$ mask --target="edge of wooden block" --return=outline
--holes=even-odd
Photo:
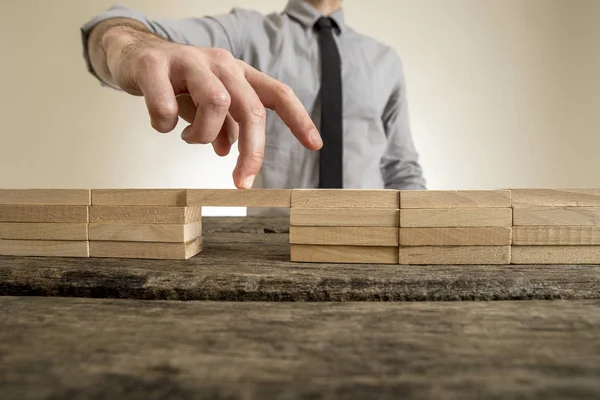
[[[399,224],[401,228],[441,228],[464,227],[509,227],[513,226],[513,209],[509,207],[503,207],[501,208],[457,208],[409,209],[400,209],[400,215]]]
[[[399,264],[406,265],[508,265],[511,263],[512,251],[512,246],[399,246]]]
[[[190,206],[225,207],[271,208],[291,208],[291,189],[188,189],[186,204]]]
[[[298,244],[290,244],[290,262],[336,264],[398,264],[398,246],[340,246],[320,245]]]
[[[170,243],[144,242],[108,241],[90,241],[90,258],[114,258],[137,259],[179,260],[186,260],[202,252],[203,248],[203,240],[201,236],[188,242]]]
[[[399,245],[402,246],[504,246],[510,246],[512,242],[512,237],[513,227],[509,226],[497,226],[493,227],[399,227]]]
[[[91,189],[0,189],[0,205],[36,205],[59,206],[89,206],[91,203]]]
[[[89,236],[89,240],[94,241],[138,242],[173,243],[188,242],[198,237],[202,236],[202,220],[186,224],[162,224],[108,223],[92,223],[88,224]]]
[[[492,190],[400,190],[400,209],[462,209],[485,208],[510,208],[512,205],[510,189],[496,189]]]
[[[398,227],[399,219],[399,210],[395,209],[384,209],[372,208],[366,209],[344,208],[337,209],[331,208],[318,208],[314,209],[304,208],[292,208],[290,212],[290,226],[310,226],[314,227],[333,226],[356,227]]]
[[[91,206],[183,206],[187,205],[187,189],[164,189],[142,188],[136,189],[91,189]]]
[[[600,264],[600,246],[575,246],[571,245],[559,246],[512,246],[512,255],[511,264],[524,265],[555,265]]]
[[[359,246],[370,246],[393,247],[398,245],[398,227],[357,227],[335,226],[323,226],[319,227],[307,226],[290,226],[289,236],[291,244],[330,245]]]
[[[70,223],[46,223],[24,222],[0,222],[0,239],[13,240],[38,240],[61,241],[88,241],[88,222]]]
[[[196,222],[202,219],[202,206],[89,206],[89,223],[114,223],[137,224],[187,224]]]
[[[0,255],[27,257],[46,257],[85,258],[89,257],[89,241],[84,240],[78,241],[56,240],[14,240],[0,239]]]
[[[344,209],[344,208],[361,209],[400,209],[400,190],[391,189],[293,189],[291,193],[291,208],[300,208],[304,209],[319,208]]]
[[[559,189],[545,188],[517,188],[511,189],[512,203],[513,207],[517,208],[524,207],[600,207],[600,188],[563,188]]]

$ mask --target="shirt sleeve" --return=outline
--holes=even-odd
[[[383,116],[383,121],[388,143],[388,147],[381,163],[382,174],[386,189],[413,190],[426,190],[426,183],[419,160],[419,156],[414,144],[410,127],[407,101],[405,77],[401,60],[394,52],[393,73],[395,77],[392,93],[386,106]]]
[[[128,18],[141,22],[154,33],[170,41],[178,43],[197,46],[222,48],[229,51],[238,59],[242,57],[249,35],[247,34],[248,20],[252,18],[256,19],[260,15],[256,12],[240,8],[234,8],[229,12],[218,15],[174,20],[152,20],[139,11],[116,3],[110,8],[87,21],[81,28],[81,37],[83,48],[83,55],[89,72],[96,75],[92,67],[88,52],[88,38],[93,28],[102,21],[113,18]]]

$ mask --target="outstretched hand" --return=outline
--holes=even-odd
[[[130,94],[144,96],[153,128],[162,133],[169,133],[177,126],[179,116],[189,123],[180,136],[188,143],[201,144],[212,143],[215,152],[222,157],[229,154],[231,147],[238,141],[239,156],[233,174],[234,183],[238,188],[251,189],[255,177],[261,168],[264,156],[266,121],[266,109],[274,110],[303,146],[311,150],[319,150],[322,145],[321,137],[306,110],[291,88],[235,58],[224,49],[195,47],[168,42],[149,34],[125,27],[117,27],[106,34],[113,36],[106,47],[107,65],[114,80],[121,89]]]

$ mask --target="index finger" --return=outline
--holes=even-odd
[[[298,98],[290,87],[244,63],[240,63],[243,67],[246,79],[250,84],[265,107],[275,111],[303,146],[311,150],[319,150],[323,144],[321,137],[316,127],[301,101]]]

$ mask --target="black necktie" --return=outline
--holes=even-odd
[[[341,58],[333,35],[334,23],[330,18],[322,17],[314,24],[319,34],[319,38],[321,61],[321,104],[322,108],[321,117],[321,127],[320,131],[323,141],[323,146],[320,152],[319,188],[343,188],[343,140]]]

